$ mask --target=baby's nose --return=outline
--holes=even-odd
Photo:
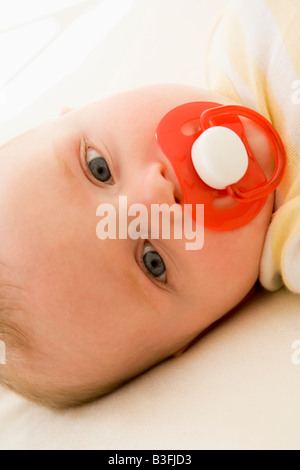
[[[135,188],[135,203],[143,204],[149,208],[150,208],[152,204],[167,204],[169,207],[178,202],[178,196],[176,193],[176,185],[171,179],[164,164],[160,162],[153,162],[147,166],[139,179],[139,183]]]

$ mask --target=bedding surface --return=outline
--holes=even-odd
[[[259,290],[252,300],[214,327],[181,357],[167,361],[136,379],[114,393],[90,405],[67,411],[52,411],[28,402],[12,393],[4,390],[0,392],[0,450],[37,449],[108,449],[187,449],[300,449],[299,425],[300,419],[299,395],[300,385],[300,297],[282,289],[274,294]],[[4,141],[44,120],[57,115],[63,106],[79,106],[106,95],[132,87],[164,82],[181,83],[203,86],[202,60],[211,27],[227,0],[135,0],[114,20],[101,36],[95,35],[71,70],[55,74],[38,96],[33,94],[23,109],[13,115],[3,114],[0,126],[0,141]],[[67,46],[72,27],[82,36],[88,33],[89,15],[94,16],[96,11],[84,8],[103,8],[104,1],[77,2],[76,11],[59,17],[65,31],[57,39],[59,49]],[[13,81],[8,87],[7,101],[23,82],[20,75],[19,84]],[[24,82],[23,93],[33,93]],[[108,19],[109,11],[101,9],[103,18]],[[42,63],[35,65],[41,74]],[[60,69],[54,60],[52,67]]]

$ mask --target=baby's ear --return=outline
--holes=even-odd
[[[59,116],[61,117],[69,113],[70,112],[71,112],[75,109],[73,108],[65,107],[61,109]]]

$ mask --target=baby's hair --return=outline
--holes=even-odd
[[[112,389],[103,390],[96,384],[93,386],[83,385],[76,387],[61,387],[48,377],[48,386],[42,385],[39,380],[42,375],[43,379],[48,376],[41,370],[37,370],[34,365],[34,356],[31,345],[26,335],[18,325],[14,317],[20,316],[5,306],[5,299],[1,293],[0,287],[0,340],[2,348],[2,353],[5,348],[5,359],[0,366],[0,386],[10,390],[22,396],[26,399],[47,407],[59,409],[79,406],[93,401],[110,392]],[[36,349],[34,354],[40,354]]]
[[[10,358],[16,357],[21,354],[25,346],[24,336],[21,331],[17,326],[16,322],[17,312],[17,302],[14,303],[12,291],[19,290],[11,284],[5,283],[0,284],[0,330],[1,352],[0,379],[0,384],[14,389],[11,379],[14,374],[11,367],[8,366],[7,355],[7,351],[10,350]],[[3,265],[1,267],[3,271]]]
[[[39,351],[35,348],[32,333],[27,326],[26,317],[26,312],[22,304],[22,289],[12,284],[2,283],[0,287],[0,344],[3,359],[3,351],[5,351],[5,361],[2,360],[0,364],[0,386],[7,388],[29,400],[48,407],[55,408],[68,408],[78,406],[92,401],[108,393],[111,390],[102,390],[95,384],[94,386],[62,387],[52,382],[50,375],[48,378],[46,372],[35,367],[35,358],[39,356]],[[40,378],[46,379],[47,386],[40,384]]]
[[[93,401],[110,392],[112,390],[101,390],[99,386],[94,386],[62,387],[52,382],[50,376],[48,382],[52,384],[48,386],[41,385],[39,382],[40,375],[45,376],[43,371],[38,371],[32,366],[33,356],[30,350],[31,346],[29,345],[25,336],[18,327],[5,319],[7,312],[0,309],[0,342],[3,350],[3,345],[5,345],[5,364],[0,364],[0,386],[10,390],[20,395],[26,399],[47,407],[59,409],[79,406]]]
[[[0,269],[1,273],[0,280],[0,336],[2,355],[2,363],[0,366],[0,384],[9,388],[15,391],[19,390],[17,369],[13,366],[20,362],[24,358],[29,347],[28,339],[25,333],[25,330],[21,328],[21,324],[20,320],[23,314],[22,303],[22,290],[18,286],[11,282],[10,277],[6,277],[10,269],[5,265],[0,262]]]

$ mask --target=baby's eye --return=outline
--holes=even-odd
[[[99,154],[96,150],[92,149],[88,149],[87,154],[87,161],[89,169],[93,176],[99,181],[103,183],[107,183],[108,182],[112,179],[112,177],[109,166],[105,158],[100,155]]]
[[[162,258],[156,250],[149,243],[145,245],[143,253],[143,263],[145,267],[151,276],[162,282],[166,282],[167,278],[166,266]]]

